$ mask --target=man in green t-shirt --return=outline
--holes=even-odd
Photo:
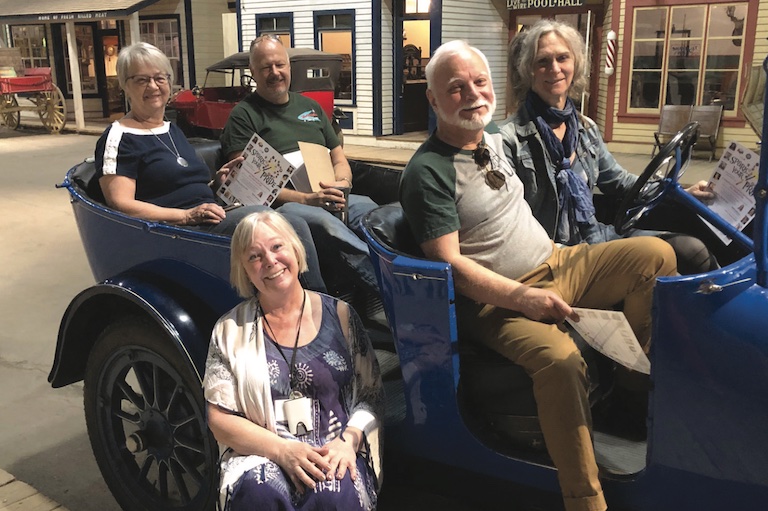
[[[335,181],[320,183],[321,191],[306,193],[287,187],[280,191],[273,206],[280,212],[302,217],[309,225],[325,275],[347,275],[364,286],[365,290],[378,296],[378,286],[366,244],[363,237],[360,222],[364,215],[378,205],[368,197],[352,194],[346,199],[341,188],[352,188],[352,172],[339,141],[327,116],[317,102],[312,99],[290,91],[291,76],[289,56],[284,46],[272,36],[260,36],[250,44],[250,70],[256,83],[256,90],[236,105],[227,121],[221,137],[222,151],[228,159],[238,156],[255,132],[281,154],[297,151],[299,141],[316,143],[329,149],[335,176]],[[347,207],[347,224],[332,214],[344,210],[345,202]]]
[[[400,200],[413,233],[427,257],[450,263],[459,295],[456,301],[460,337],[466,341],[480,342],[523,367],[532,379],[540,423],[549,454],[556,466],[566,511],[604,511],[606,507],[591,439],[591,422],[586,365],[578,348],[561,326],[565,318],[579,319],[571,307],[610,308],[620,304],[640,343],[647,348],[650,338],[652,291],[657,277],[675,274],[675,256],[669,244],[657,238],[620,240],[599,244],[556,248],[524,199],[522,183],[504,155],[502,140],[491,119],[495,109],[495,97],[488,62],[483,53],[461,41],[452,41],[438,48],[426,68],[428,99],[437,116],[437,130],[417,151],[405,169],[400,188]],[[552,81],[562,80],[558,66],[568,55],[535,56],[552,70]]]

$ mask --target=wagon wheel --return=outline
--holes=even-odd
[[[9,109],[15,109],[19,106],[15,94],[3,94],[0,98],[0,112],[2,115],[2,120],[7,127],[11,129],[17,129],[20,122],[20,114],[19,110],[9,111]]]
[[[52,84],[53,89],[49,91],[38,92],[35,98],[38,113],[42,123],[48,130],[54,133],[59,133],[66,123],[66,105],[60,89],[56,85]]]

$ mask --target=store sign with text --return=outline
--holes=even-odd
[[[508,10],[518,10],[538,8],[560,8],[582,6],[584,5],[584,0],[507,0],[507,6]]]

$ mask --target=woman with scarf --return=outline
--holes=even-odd
[[[236,228],[231,243],[231,282],[245,301],[221,317],[213,329],[203,384],[210,429],[219,443],[221,456],[221,500],[223,510],[315,510],[336,509],[370,511],[376,508],[380,458],[379,439],[383,404],[383,389],[374,351],[357,315],[347,303],[326,295],[302,289],[297,276],[307,269],[305,251],[294,230],[279,213],[269,210],[247,215]]]
[[[580,98],[588,82],[588,65],[584,41],[580,33],[569,25],[552,20],[541,20],[512,40],[509,47],[509,111],[516,111],[501,127],[506,154],[524,184],[526,200],[537,218],[555,242],[570,245],[586,242],[591,244],[622,238],[611,225],[602,224],[597,220],[593,203],[593,189],[597,186],[604,195],[621,197],[631,189],[638,178],[620,166],[608,150],[595,122],[579,113],[571,98]],[[663,238],[673,246],[678,260],[678,270],[683,274],[709,271],[718,267],[714,257],[699,239],[684,234],[633,229],[623,236],[654,235]],[[686,190],[704,202],[714,197],[704,180]]]

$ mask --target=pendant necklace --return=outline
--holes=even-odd
[[[168,134],[171,142],[173,146],[173,151],[150,127],[149,130],[157,139],[164,146],[172,153],[176,155],[176,160],[179,165],[183,167],[188,167],[188,163],[186,159],[181,156],[170,133],[170,125],[169,127]]]
[[[300,336],[301,326],[305,305],[307,300],[306,291],[304,291],[302,304],[297,324],[297,331],[293,351],[290,362],[289,362],[277,340],[263,310],[259,303],[259,311],[268,330],[270,335],[270,339],[286,363],[289,367],[289,385],[291,389],[291,395],[298,394],[298,397],[302,397],[300,391],[298,391],[299,383],[299,377],[298,370],[296,366],[296,355]]]

